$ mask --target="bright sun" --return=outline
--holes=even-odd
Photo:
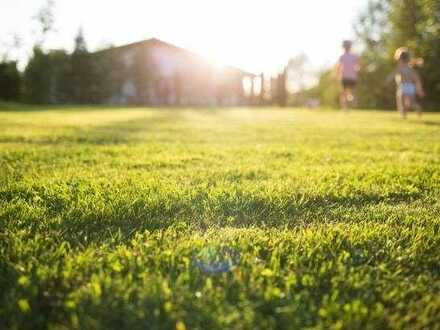
[[[359,8],[366,0],[338,0],[337,2],[324,0],[290,1],[280,0],[265,1],[245,0],[184,0],[140,1],[136,0],[114,1],[98,1],[78,0],[74,1],[62,0],[55,0],[56,16],[56,32],[48,39],[48,48],[71,47],[73,38],[79,26],[83,27],[89,48],[93,50],[109,44],[120,45],[154,37],[199,53],[219,64],[233,65],[252,72],[275,72],[285,65],[290,57],[303,53],[317,66],[334,63],[340,50],[340,41],[351,35],[353,21]],[[31,6],[26,0],[2,0],[0,10],[6,14],[0,22],[0,30],[20,33],[28,44],[31,44],[32,17],[45,0],[34,0]]]

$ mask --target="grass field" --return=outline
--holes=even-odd
[[[400,120],[395,112],[354,112],[349,115],[331,111],[260,109],[199,110],[64,108],[11,108],[0,109],[0,329],[393,329],[440,329],[440,114],[427,114],[421,119]],[[201,261],[209,264],[226,250],[239,254],[233,266],[222,272],[213,273],[200,266]]]

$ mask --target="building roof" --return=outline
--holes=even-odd
[[[200,55],[193,52],[180,47],[176,46],[164,41],[154,38],[145,40],[136,42],[120,46],[113,47],[105,49],[95,52],[97,54],[110,51],[121,50],[139,47],[140,46],[160,46],[175,50],[175,51],[184,53],[188,56],[194,57],[202,61],[208,62],[205,58]],[[223,66],[224,69],[239,73],[244,76],[249,76],[254,77],[257,75],[232,66]]]

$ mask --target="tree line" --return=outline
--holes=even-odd
[[[357,90],[358,105],[362,108],[393,108],[395,103],[395,86],[386,79],[395,66],[393,55],[396,48],[407,45],[414,57],[424,58],[423,65],[418,69],[423,80],[427,96],[424,101],[425,107],[439,110],[440,102],[440,0],[370,0],[354,26],[358,42],[361,47],[361,68]],[[116,66],[121,65],[109,56],[94,62],[92,53],[88,52],[82,31],[76,36],[74,51],[70,53],[64,50],[46,51],[42,45],[45,37],[51,30],[54,20],[49,2],[36,16],[41,28],[41,41],[37,41],[24,72],[19,72],[16,61],[0,60],[0,99],[8,101],[22,101],[30,103],[104,103],[114,92],[123,77],[118,77]],[[287,78],[295,69],[290,63],[276,78],[262,77],[262,90],[260,98],[252,100],[252,104],[302,105],[309,98],[319,99],[322,105],[334,107],[338,107],[339,88],[333,68],[326,70],[320,74],[317,84],[311,88],[303,88],[292,95],[287,89]],[[270,79],[270,92],[264,91],[264,80]],[[137,71],[146,73],[145,69]]]

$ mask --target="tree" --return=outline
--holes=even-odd
[[[33,53],[24,71],[24,76],[25,100],[30,103],[35,103],[40,104],[49,103],[50,83],[50,76],[48,73],[51,69],[49,58],[40,47],[36,46],[33,49]]]
[[[308,98],[316,97],[311,91],[311,87],[316,79],[316,73],[312,71],[308,58],[305,54],[299,54],[289,60],[286,69],[286,88],[288,92],[289,98],[289,104],[296,106],[303,106],[307,102]]]
[[[39,47],[35,46],[32,55],[24,72],[24,82],[25,102],[41,104],[58,103],[63,103],[71,101],[70,76],[71,69],[70,66],[70,56],[64,50],[52,51],[46,53]]]
[[[394,50],[402,46],[408,46],[415,57],[423,57],[425,65],[419,70],[424,81],[427,97],[425,102],[428,107],[434,108],[440,106],[440,2],[436,0],[389,0],[385,1],[371,0],[355,27],[358,37],[363,46],[362,61],[363,67],[360,74],[358,93],[358,98],[361,105],[367,107],[394,107],[394,85],[385,83],[386,78],[396,64],[393,58]]]
[[[78,31],[77,35],[75,38],[74,54],[86,54],[88,53],[87,44],[85,40],[84,33],[82,28],[81,27]]]
[[[54,0],[47,0],[45,4],[42,6],[34,17],[34,21],[35,19],[39,25],[40,30],[39,32],[40,36],[38,37],[37,46],[42,47],[46,39],[48,34],[53,31],[54,27],[55,20],[54,13]]]
[[[311,94],[314,94],[318,96],[322,105],[330,107],[337,107],[339,104],[339,82],[337,81],[335,73],[333,69],[329,69],[331,70],[326,70],[321,73],[318,82],[317,86],[315,87],[316,91],[311,90]]]
[[[291,58],[288,63],[286,68],[286,72],[287,88],[290,93],[295,93],[305,89],[307,82],[309,78],[309,72],[307,67],[308,65],[308,57],[304,54],[300,54],[295,57]]]
[[[420,71],[422,77],[424,81],[425,88],[427,95],[425,102],[428,107],[439,110],[440,104],[440,1],[436,0],[417,0],[417,16],[415,22],[415,30],[406,30],[407,27],[399,25],[399,30],[407,36],[409,41],[409,45],[417,57],[418,55],[424,59],[424,64]],[[398,8],[397,4],[394,5]]]
[[[2,40],[0,59],[0,99],[8,101],[17,101],[21,99],[22,82],[22,78],[17,65],[17,55],[21,45],[21,39],[18,34],[10,35],[10,41]]]
[[[21,77],[17,67],[17,61],[4,61],[0,63],[0,99],[7,101],[17,101],[20,99],[21,81]]]
[[[55,20],[53,12],[54,8],[54,0],[47,0],[37,13],[33,18],[37,23],[39,27],[39,34],[31,56],[25,69],[23,77],[24,95],[24,100],[33,103],[49,103],[54,102],[56,92],[55,87],[57,80],[54,74],[57,70],[51,61],[51,56],[43,51],[43,46],[49,33],[53,30]]]
[[[394,66],[393,58],[390,54],[389,47],[387,43],[390,33],[389,10],[389,1],[383,1],[375,0],[369,2],[365,10],[360,16],[358,22],[355,27],[355,31],[363,51],[361,55],[361,68],[356,91],[358,104],[364,108],[393,108],[395,99],[394,94],[395,87],[389,83],[387,78]]]
[[[75,45],[74,50],[71,56],[71,67],[72,71],[71,74],[72,96],[73,102],[83,104],[98,103],[102,98],[102,91],[100,90],[102,87],[101,79],[104,74],[108,73],[109,67],[104,68],[107,70],[102,70],[103,65],[97,61],[94,60],[93,55],[88,52],[87,46],[82,28],[80,28],[76,37],[75,38]]]
[[[288,93],[286,85],[287,81],[287,69],[286,67],[283,71],[278,74],[276,88],[277,86],[277,91],[276,96],[277,94],[277,99],[276,103],[281,107],[285,107],[287,104]]]

